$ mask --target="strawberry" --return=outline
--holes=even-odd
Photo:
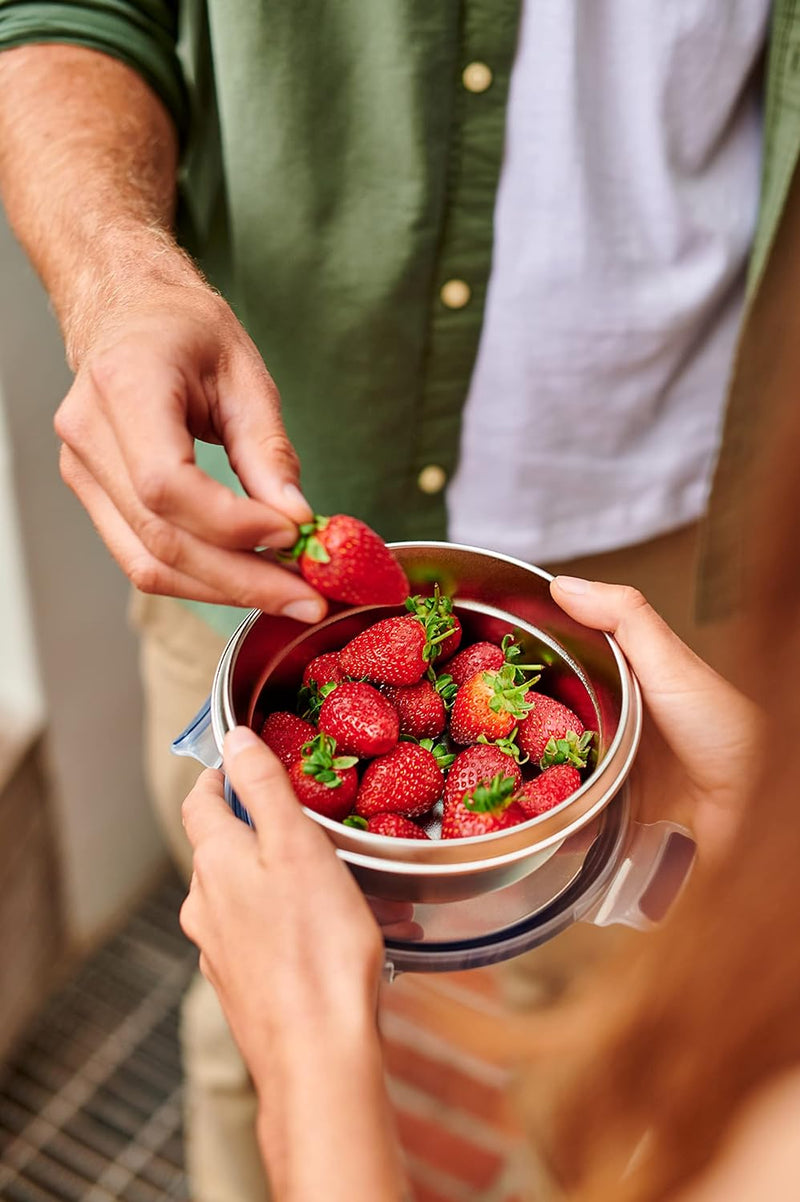
[[[542,665],[520,665],[515,662],[522,653],[522,648],[515,642],[511,634],[506,634],[499,645],[484,641],[475,643],[461,650],[446,667],[448,671],[457,685],[460,686],[473,675],[480,671],[496,671],[506,663],[513,664],[518,682],[522,682],[524,670],[541,671]]]
[[[384,755],[397,744],[399,735],[399,720],[397,712],[387,698],[370,684],[362,682],[342,681],[324,698],[319,712],[318,729],[335,739],[337,748],[341,753],[366,758]]]
[[[570,764],[559,764],[546,769],[538,776],[524,784],[515,797],[515,801],[522,807],[529,818],[546,812],[559,804],[574,793],[581,786],[581,777],[577,769]]]
[[[556,740],[565,740],[571,731],[574,738],[578,738],[584,734],[584,726],[574,712],[552,697],[531,691],[525,695],[525,702],[530,709],[519,724],[518,739],[519,746],[535,763],[541,760],[551,739]],[[586,759],[584,754],[583,763],[579,766],[585,766]]]
[[[432,751],[416,744],[402,742],[387,754],[372,761],[364,773],[358,792],[355,808],[356,814],[369,818],[379,813],[392,812],[415,818],[429,810],[441,795],[444,787],[444,776]]]
[[[417,683],[438,654],[440,645],[453,631],[452,619],[431,614],[424,618],[409,614],[403,616],[384,619],[373,624],[346,644],[339,654],[339,665],[346,676],[366,679],[379,683],[394,685],[409,685]]]
[[[284,711],[275,711],[268,716],[261,731],[261,737],[288,770],[299,757],[302,748],[316,733],[314,727],[308,722],[292,713]]]
[[[447,670],[458,687],[462,686],[469,678],[482,671],[495,671],[503,666],[505,658],[501,649],[498,645],[488,642],[481,641],[466,647],[460,651],[447,665]]]
[[[480,784],[462,798],[454,801],[445,806],[442,822],[442,838],[461,838],[488,834],[526,821],[528,817],[523,808],[512,798],[517,786],[513,777],[497,773],[488,784]]]
[[[456,695],[450,719],[450,735],[455,742],[461,744],[475,743],[481,735],[490,740],[500,739],[509,735],[519,720],[524,718],[530,708],[525,699],[528,685],[516,683],[515,669],[509,664],[505,664],[499,670],[476,673],[463,684]]]
[[[424,679],[413,685],[402,686],[388,685],[383,687],[383,692],[398,713],[400,722],[400,733],[418,740],[438,736],[446,727],[447,701],[456,691],[449,676],[440,676],[434,685],[429,679]]]
[[[305,688],[313,683],[320,687],[330,683],[338,684],[345,678],[339,666],[338,659],[338,652],[332,651],[323,653],[313,658],[306,666],[303,673],[302,683]]]
[[[371,833],[393,837],[420,839],[429,839],[428,835],[416,824],[399,813],[387,812],[375,815],[368,820],[356,815],[346,818],[343,823],[358,829],[365,829]]]
[[[407,599],[405,605],[410,612],[425,622],[431,615],[452,625],[451,633],[439,644],[439,659],[443,661],[453,655],[460,645],[462,636],[462,629],[460,621],[453,611],[453,603],[451,598],[440,594],[439,585],[435,583],[433,596],[415,595]]]
[[[377,533],[360,520],[348,515],[339,514],[331,517],[316,515],[313,521],[300,526],[300,537],[289,554],[291,558],[296,559],[302,576],[325,597],[353,605],[380,604],[403,604],[409,592],[408,581],[402,568]]]
[[[352,809],[358,786],[358,776],[354,766],[357,761],[356,757],[336,755],[336,741],[324,733],[317,735],[304,745],[301,757],[290,768],[290,779],[299,801],[308,808],[330,819],[341,821]]]
[[[522,773],[512,757],[494,744],[475,744],[460,752],[456,757],[448,774],[444,794],[445,808],[450,803],[461,800],[465,794],[473,791],[477,785],[489,783],[497,774],[510,777],[515,783],[515,789],[522,785]]]

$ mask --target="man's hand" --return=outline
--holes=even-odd
[[[207,284],[170,235],[176,185],[177,141],[172,119],[140,75],[112,57],[76,46],[42,44],[9,50],[0,55],[0,183],[10,222],[42,278],[60,322],[75,382],[56,417],[63,477],[84,504],[110,550],[134,584],[145,591],[282,612],[308,622],[322,618],[326,604],[299,576],[265,561],[254,549],[292,545],[298,524],[312,515],[298,488],[298,466],[281,421],[278,392],[255,347],[227,305]],[[248,497],[240,497],[203,474],[194,463],[193,438],[222,443]]]
[[[580,623],[614,635],[640,681],[645,707],[645,722],[641,746],[630,779],[635,813],[646,822],[668,817],[686,825],[696,836],[700,855],[715,856],[724,850],[735,828],[758,768],[757,751],[762,722],[757,708],[686,646],[634,588],[556,576],[550,591],[559,605]]]
[[[299,576],[266,561],[254,548],[291,546],[297,536],[297,524],[312,516],[298,488],[298,462],[282,425],[278,392],[256,349],[226,303],[192,277],[185,283],[154,283],[144,296],[105,317],[81,359],[73,386],[56,415],[55,428],[62,441],[61,468],[63,478],[85,506],[105,543],[133,583],[143,591],[282,612],[305,621],[320,620],[325,603]],[[241,498],[203,473],[194,463],[193,438],[222,444],[248,496]]]

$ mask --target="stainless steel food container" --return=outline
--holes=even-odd
[[[509,557],[471,547],[437,542],[392,544],[415,591],[430,591],[434,581],[452,598],[468,639],[498,639],[511,631],[524,649],[524,662],[545,664],[541,687],[576,711],[586,727],[598,731],[595,766],[577,793],[557,808],[524,824],[480,838],[423,841],[389,838],[354,829],[307,811],[325,829],[368,894],[423,903],[463,900],[503,888],[539,870],[568,838],[592,822],[621,790],[636,754],[641,731],[642,707],[638,683],[613,638],[575,623],[551,600],[548,573]],[[303,667],[313,655],[338,647],[374,621],[402,610],[384,606],[334,610],[326,620],[314,627],[252,611],[231,637],[220,660],[207,707],[181,737],[175,750],[218,766],[224,734],[238,723],[259,727],[268,712],[285,706],[298,687]],[[228,790],[231,803],[243,817],[240,805]]]

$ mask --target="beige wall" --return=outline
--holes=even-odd
[[[163,853],[145,798],[139,758],[141,703],[137,679],[135,641],[125,626],[126,582],[102,545],[83,510],[59,479],[52,414],[70,384],[60,340],[41,288],[0,216],[0,403],[4,411],[3,456],[13,475],[13,493],[0,491],[0,552],[10,560],[0,559],[0,615],[3,688],[0,700],[16,696],[35,721],[43,720],[52,780],[68,931],[76,941],[89,942],[131,901],[153,872]],[[26,597],[15,548],[21,553],[29,583]],[[39,668],[32,668],[32,644]]]

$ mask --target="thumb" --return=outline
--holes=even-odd
[[[558,576],[550,583],[551,594],[562,609],[585,626],[604,631],[614,636],[637,675],[645,695],[685,690],[699,677],[717,678],[717,674],[685,644],[678,637],[638,590],[629,586],[592,582],[568,576]]]
[[[258,735],[247,727],[238,726],[226,735],[223,747],[224,766],[234,789],[253,819],[257,831],[262,835],[271,828],[280,830],[282,836],[292,829],[292,824],[305,821],[301,806],[290,783],[288,775],[279,760]]]
[[[300,464],[282,422],[279,390],[258,356],[251,360],[238,360],[230,366],[225,378],[220,380],[221,437],[232,467],[248,495],[269,505],[298,524],[310,521],[314,512],[299,487]]]

